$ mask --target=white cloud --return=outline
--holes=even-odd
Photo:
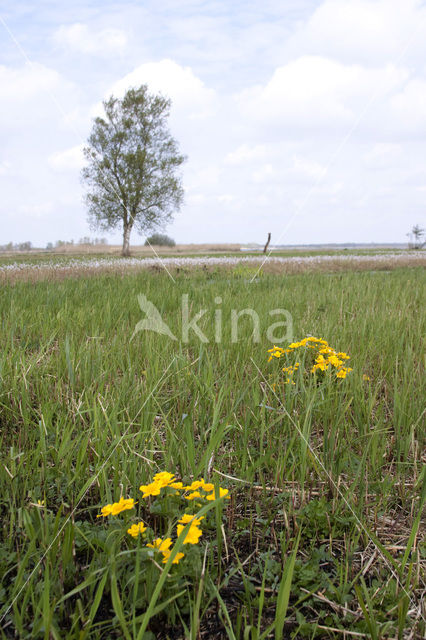
[[[14,129],[33,131],[37,122],[39,126],[41,121],[50,123],[57,122],[63,123],[68,107],[73,104],[78,94],[74,86],[55,70],[38,63],[27,63],[18,67],[9,67],[0,65],[0,129],[8,133]],[[60,105],[66,105],[63,109]]]
[[[412,78],[404,87],[402,91],[394,95],[390,101],[390,109],[395,121],[399,124],[399,129],[408,133],[410,132],[415,133],[424,137],[426,124],[426,80],[419,78]]]
[[[83,54],[95,54],[106,55],[123,51],[127,44],[127,35],[123,30],[115,28],[107,28],[99,30],[93,30],[87,24],[79,23],[75,23],[70,25],[63,25],[58,28],[53,35],[53,40],[57,46],[65,47]]]
[[[286,44],[287,54],[293,57],[301,50],[313,54],[336,58],[343,62],[360,63],[367,66],[394,62],[396,65],[402,56],[411,59],[426,53],[426,41],[423,36],[426,20],[426,7],[418,0],[327,0],[319,5],[309,18],[295,33]]]
[[[263,183],[268,182],[277,175],[277,172],[274,168],[272,164],[268,163],[262,165],[252,173],[252,178],[255,183]]]
[[[224,160],[225,164],[234,165],[239,165],[244,164],[248,162],[261,160],[265,158],[268,153],[267,145],[259,145],[251,146],[247,144],[242,144],[237,148],[233,151],[229,152],[226,156]]]
[[[401,147],[399,144],[391,143],[377,143],[364,155],[364,161],[367,168],[372,169],[379,169],[388,168],[395,165],[395,164],[399,159],[401,155]]]
[[[214,112],[216,104],[216,95],[214,90],[207,88],[203,82],[196,76],[190,67],[184,67],[169,59],[165,59],[161,61],[142,64],[126,75],[112,86],[107,95],[113,94],[119,97],[123,96],[126,90],[132,87],[138,87],[142,84],[147,84],[151,92],[157,93],[159,92],[171,98],[174,112],[184,113],[186,119],[203,119],[211,116]]]
[[[293,166],[295,171],[307,176],[313,179],[318,179],[325,175],[326,171],[326,167],[317,162],[308,159],[303,157],[294,157],[293,162]]]
[[[68,149],[51,154],[48,158],[48,163],[51,168],[59,171],[76,170],[80,170],[84,164],[83,149],[84,145],[77,145]]]
[[[270,80],[264,85],[259,85],[242,91],[235,98],[243,116],[268,127],[281,125],[297,127],[302,127],[307,130],[324,126],[335,129],[342,125],[348,128],[373,97],[382,98],[391,92],[400,89],[409,75],[406,71],[390,65],[383,68],[370,69],[357,65],[346,65],[330,59],[316,56],[303,56],[275,70]]]
[[[227,206],[233,205],[237,199],[236,196],[228,193],[226,194],[221,194],[217,196],[217,201],[221,204]]]
[[[191,206],[195,206],[203,204],[207,201],[207,199],[205,195],[201,193],[189,193],[189,195],[187,195],[185,199],[186,203],[187,204]]]
[[[0,161],[0,176],[5,175],[7,175],[9,172],[11,167],[11,163],[8,161]]]
[[[39,203],[23,204],[19,206],[19,211],[27,215],[32,218],[42,218],[50,214],[54,209],[54,203],[50,201],[48,202],[43,202]]]
[[[8,108],[12,105],[17,104],[26,104],[37,95],[44,95],[58,87],[64,81],[58,72],[39,63],[26,63],[22,66],[18,67],[8,67],[0,64],[0,109]]]

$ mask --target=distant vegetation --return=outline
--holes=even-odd
[[[418,249],[416,250],[423,248],[426,244],[426,242],[423,240],[425,232],[425,229],[422,228],[417,224],[413,226],[413,227],[409,235],[410,239],[411,248]],[[414,238],[414,243],[413,240],[413,236]],[[410,244],[409,247],[410,249]]]
[[[103,245],[107,246],[108,242],[106,238],[97,238],[82,237],[77,243],[72,239],[67,241],[65,240],[57,240],[55,243],[51,242],[47,242],[45,249],[51,251],[71,245],[71,246],[78,245],[89,245],[94,246]],[[40,247],[34,247],[30,241],[24,241],[26,242],[16,243],[10,242],[4,245],[0,245],[0,252],[26,252],[43,249]]]
[[[107,245],[108,243],[107,238],[99,238],[81,237],[76,244],[72,238],[70,241],[57,240],[54,245],[52,242],[47,243],[46,248],[48,250],[52,250],[56,248],[62,248],[68,245],[90,245],[94,246],[101,245]]]
[[[4,252],[21,251],[29,251],[33,249],[32,244],[30,241],[25,241],[27,242],[17,243],[10,242],[4,245],[0,245],[0,251]]]
[[[154,234],[147,238],[145,242],[145,246],[155,245],[156,246],[163,246],[174,247],[176,244],[174,240],[167,235],[158,233],[154,233]]]

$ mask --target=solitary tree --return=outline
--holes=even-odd
[[[96,117],[84,154],[87,163],[82,172],[82,177],[88,186],[87,201],[91,226],[105,230],[122,227],[123,235],[122,255],[129,255],[130,234],[134,226],[142,233],[161,227],[172,218],[173,213],[179,209],[183,199],[183,190],[178,169],[185,159],[179,152],[178,145],[170,133],[166,121],[169,115],[171,101],[163,96],[149,94],[147,85],[142,85],[139,89],[129,89],[121,101],[113,96],[104,102],[105,118]]]
[[[421,228],[417,223],[412,229],[411,233],[412,233],[415,239],[415,243],[414,247],[415,249],[419,249],[423,247],[426,243],[422,242],[422,238],[425,232],[425,229]]]

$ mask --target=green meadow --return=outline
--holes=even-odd
[[[0,289],[0,531],[0,632],[2,638],[124,638],[132,640],[225,638],[247,640],[270,638],[324,638],[421,639],[426,632],[424,599],[426,553],[424,507],[426,493],[424,346],[425,271],[421,268],[339,273],[257,274],[257,267],[241,266],[230,269],[173,271],[174,283],[163,270],[5,284]],[[283,319],[268,312],[285,308],[287,317],[287,343],[310,335],[325,339],[336,351],[348,353],[350,373],[342,380],[327,372],[312,375],[308,349],[268,362],[268,326]],[[193,499],[167,488],[143,499],[140,488],[165,470],[186,486],[201,478],[215,486],[216,500]],[[153,303],[176,338],[134,328],[144,317],[137,300],[140,293]],[[185,543],[175,525],[184,512],[202,518],[199,543]],[[193,330],[182,340],[182,294],[187,294],[189,317],[205,310],[197,325],[208,340],[202,342]],[[246,314],[239,317],[236,336],[231,333],[232,310],[254,309],[259,319],[259,340],[253,340],[253,319]],[[165,563],[159,551],[146,545],[158,537],[173,539],[174,553]],[[99,518],[103,506],[134,497],[134,508]],[[281,367],[301,363],[288,384]],[[134,538],[126,530],[141,521],[148,529]],[[229,491],[219,499],[219,488]]]

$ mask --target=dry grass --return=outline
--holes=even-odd
[[[222,253],[233,252],[240,252],[242,244],[234,244],[220,243],[218,244],[178,244],[173,247],[150,245],[152,246],[136,245],[131,247],[132,256],[151,256],[154,248],[157,253],[161,255],[180,254],[189,254],[193,255],[218,252]],[[121,256],[122,245],[113,245],[71,244],[67,244],[52,251],[47,251],[44,249],[34,249],[29,253],[16,251],[4,252],[1,255],[5,257],[16,257],[40,255],[59,256],[68,255],[72,256],[79,255],[102,255]]]
[[[241,269],[241,276],[251,278],[264,274],[285,274],[290,275],[308,273],[335,273],[353,271],[357,272],[376,271],[390,271],[398,268],[419,267],[426,267],[426,254],[421,256],[417,254],[403,257],[376,260],[373,255],[370,260],[366,260],[365,256],[341,259],[331,256],[316,262],[302,259],[286,262],[277,262],[272,258],[266,260],[264,264],[244,258],[244,262],[236,264],[176,264],[167,263],[167,270],[171,274],[189,274],[195,270],[202,270],[210,274],[215,272],[219,269],[233,272]],[[93,266],[85,264],[71,266],[65,269],[60,268],[56,265],[44,265],[37,269],[30,265],[15,270],[5,271],[0,271],[0,284],[19,282],[60,281],[70,278],[78,278],[104,274],[114,274],[124,276],[131,273],[135,273],[143,269],[153,272],[161,272],[166,270],[159,258],[156,265],[146,265],[142,262],[136,265],[122,264],[119,260],[115,264],[101,265],[94,262]]]

